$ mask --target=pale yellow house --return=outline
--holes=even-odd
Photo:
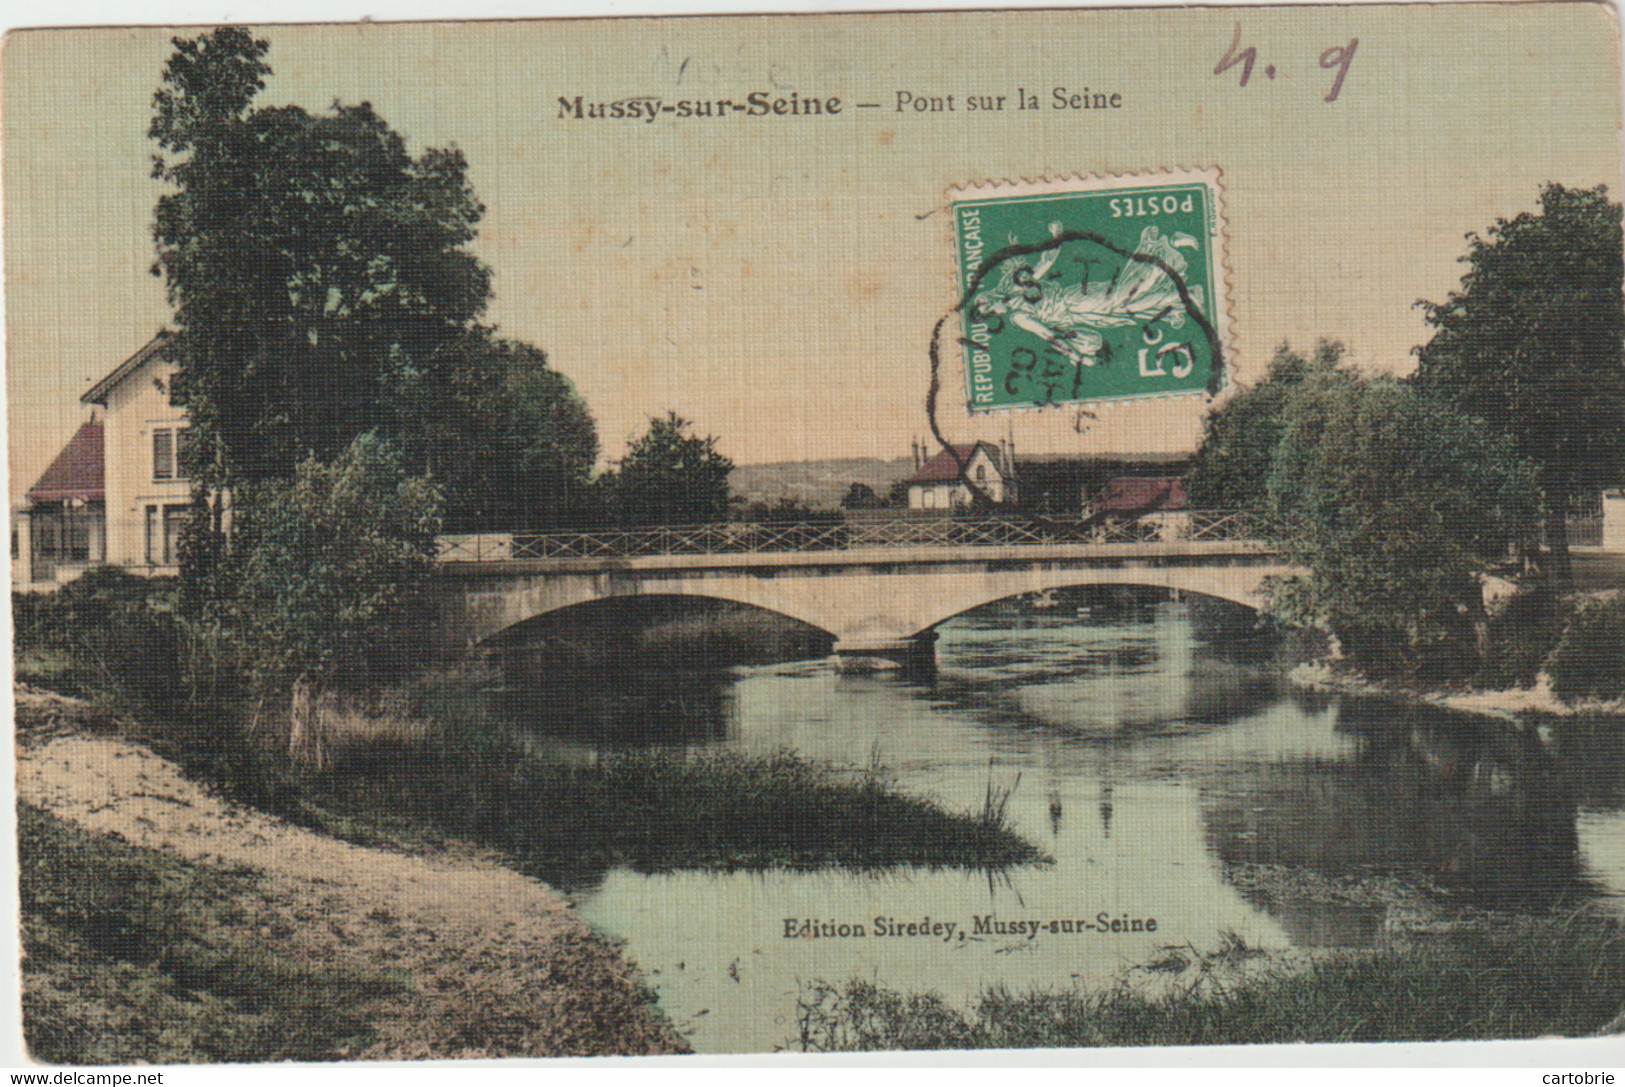
[[[18,511],[13,524],[13,585],[19,588],[48,588],[72,579],[89,566],[111,563],[142,574],[177,574],[180,533],[192,490],[183,463],[188,423],[185,411],[170,404],[169,383],[176,368],[166,355],[170,334],[162,332],[95,384],[81,399],[101,416],[86,423],[28,494],[28,507]]]
[[[161,332],[81,396],[83,402],[104,408],[106,561],[137,572],[172,574],[178,572],[180,531],[190,499],[191,487],[182,464],[188,425],[186,413],[170,403],[169,384],[176,368],[166,355],[170,334]]]

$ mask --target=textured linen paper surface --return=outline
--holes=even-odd
[[[1620,70],[1616,13],[1598,3],[1454,4],[735,16],[13,31],[4,48],[4,228],[25,1040],[36,1061],[129,1063],[1392,1041],[1595,1035],[1625,1009],[1625,757],[1609,593],[1625,587],[1625,373],[1619,357]]]

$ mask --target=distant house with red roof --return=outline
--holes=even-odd
[[[71,579],[90,566],[109,563],[140,573],[171,574],[178,571],[180,528],[189,505],[191,487],[183,465],[188,423],[185,411],[170,404],[169,383],[176,369],[168,356],[169,334],[163,331],[91,387],[80,399],[101,412],[78,431],[27,494],[27,505],[13,521],[13,584],[20,588],[47,588]]]
[[[979,441],[974,444],[944,447],[928,458],[929,448],[916,444],[914,451],[916,471],[904,481],[908,489],[908,505],[911,510],[948,510],[968,508],[973,504],[972,484],[990,500],[997,503],[1017,501],[1017,489],[1013,460],[1008,451],[985,441]]]

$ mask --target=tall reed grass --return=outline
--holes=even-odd
[[[1208,969],[1223,959],[1252,959],[1253,951],[1228,945],[1211,954],[1180,956],[1182,965],[1205,969],[1201,983],[1148,984],[1148,972],[1170,970],[1168,956],[1102,989],[1015,993],[1003,988],[988,989],[967,1008],[959,1008],[936,993],[905,993],[865,980],[807,985],[799,1001],[797,1044],[805,1051],[1252,1044],[1521,1039],[1547,1035],[1584,1036],[1621,1027],[1625,998],[1625,923],[1586,906],[1565,914],[1536,918],[1504,916],[1469,931],[1425,937],[1376,953],[1344,952],[1297,967],[1276,963],[1227,974]]]

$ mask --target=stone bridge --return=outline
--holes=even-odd
[[[1014,595],[1064,587],[1096,585],[1147,586],[1217,597],[1258,609],[1267,601],[1267,579],[1293,573],[1263,543],[1244,537],[1245,522],[1233,514],[1181,514],[1178,520],[1088,527],[1077,533],[1015,522],[899,522],[889,525],[708,526],[626,533],[450,538],[443,542],[436,590],[445,650],[457,653],[531,619],[584,603],[628,596],[678,595],[732,601],[778,612],[830,633],[840,655],[906,659],[931,646],[934,626],[969,609]]]

